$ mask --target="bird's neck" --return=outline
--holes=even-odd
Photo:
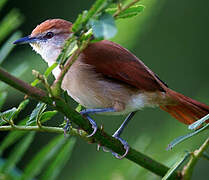
[[[58,48],[54,48],[49,46],[41,46],[41,44],[37,45],[38,44],[31,44],[31,45],[34,51],[35,50],[38,54],[42,55],[41,56],[48,65],[49,67],[53,65],[56,61],[56,60],[59,55],[61,51],[62,50]],[[61,71],[59,67],[56,67],[52,72],[55,77],[56,78],[57,78],[60,72]]]
[[[38,54],[42,55],[41,56],[48,65],[49,67],[53,65],[56,61],[56,60],[58,57],[61,51],[61,49],[60,48],[56,48],[50,45],[47,46],[45,45],[42,46],[42,44],[31,44],[31,45],[34,51],[35,50]],[[59,75],[60,71],[59,67],[57,67],[52,71],[54,76],[55,76],[55,78]]]
[[[33,50],[35,50],[38,54],[42,55],[41,56],[48,64],[50,66],[56,62],[56,60],[58,57],[61,51],[61,48],[57,48],[57,47],[50,44],[51,43],[45,44],[47,43],[31,44],[33,43],[29,44],[32,46]]]

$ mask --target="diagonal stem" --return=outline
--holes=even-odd
[[[141,0],[133,0],[133,1],[123,7],[118,8],[118,11],[112,16],[115,18],[122,12],[124,11],[135,4]]]
[[[191,179],[193,170],[198,161],[203,154],[205,150],[209,147],[209,138],[207,138],[205,142],[201,145],[201,147],[192,153],[191,152],[191,157],[189,161],[185,166],[182,172],[182,175],[184,180],[189,180]]]

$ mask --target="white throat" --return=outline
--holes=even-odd
[[[61,51],[61,49],[52,44],[48,42],[41,42],[39,43],[31,43],[30,45],[32,46],[33,50],[37,52],[37,53],[41,55],[41,56],[48,65],[49,66],[53,65],[56,61],[56,60],[59,55]],[[59,67],[56,67],[52,72],[55,77],[55,78],[59,75],[60,71]]]

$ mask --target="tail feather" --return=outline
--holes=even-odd
[[[192,123],[208,114],[209,114],[209,106],[206,105],[190,98],[185,96],[170,89],[168,89],[167,94],[175,103],[171,105],[168,105],[160,106],[161,109],[167,112],[181,122],[185,124],[192,124]]]

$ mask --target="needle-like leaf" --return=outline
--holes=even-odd
[[[168,145],[167,150],[170,150],[171,149],[178,144],[187,139],[197,134],[206,129],[209,125],[208,123],[207,125],[206,125],[203,127],[193,132],[179,137],[175,139]]]
[[[8,93],[4,91],[2,92],[0,92],[0,109],[1,109],[6,100],[7,96]]]
[[[188,126],[188,129],[192,129],[190,130],[198,128],[200,126],[206,121],[209,119],[209,114],[207,115],[195,122]]]
[[[163,180],[168,180],[175,171],[182,165],[185,160],[187,160],[190,155],[190,154],[188,151],[187,153],[180,157],[181,158],[177,161],[176,162],[169,170],[162,179]]]
[[[29,119],[26,124],[27,125],[29,125],[37,121],[38,118],[39,120],[42,114],[45,110],[46,108],[46,104],[44,103],[38,103],[36,107],[32,112]]]
[[[1,48],[0,51],[0,64],[5,60],[8,55],[12,50],[15,46],[11,43],[15,41],[15,40],[20,38],[22,34],[23,33],[17,32],[15,32],[4,44]]]
[[[1,168],[1,172],[3,172],[7,174],[8,173],[13,169],[20,159],[21,159],[25,152],[27,150],[33,139],[35,134],[35,132],[30,132],[27,136],[23,137],[25,138],[19,142],[13,149],[6,162]]]
[[[65,164],[66,164],[70,157],[72,153],[73,148],[75,144],[76,140],[75,138],[70,138],[70,140],[68,140],[60,150],[58,154],[57,152],[56,159],[53,160],[53,161],[47,168],[44,173],[44,174],[41,179],[42,180],[55,180],[59,174],[62,170]]]
[[[51,159],[61,150],[63,146],[66,142],[67,141],[69,141],[70,140],[62,135],[64,134],[57,136],[50,142],[50,143],[40,150],[38,154],[34,157],[33,158],[29,163],[25,169],[25,170],[21,179],[22,180],[26,180],[31,179],[38,175],[42,170],[46,164]]]

